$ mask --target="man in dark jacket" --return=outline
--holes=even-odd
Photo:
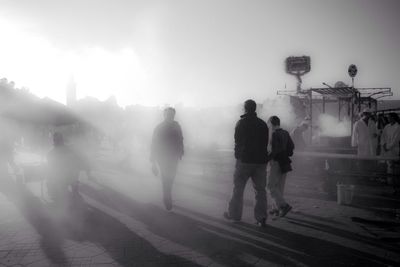
[[[151,149],[151,159],[153,172],[157,175],[158,174],[157,163],[160,170],[163,187],[163,198],[166,209],[171,211],[172,207],[172,188],[174,179],[175,179],[178,163],[184,154],[183,137],[181,128],[178,122],[174,120],[176,112],[174,108],[168,108],[164,110],[164,121],[155,128],[153,135]]]
[[[245,113],[237,123],[234,136],[235,142],[235,149],[236,167],[234,175],[234,185],[233,194],[229,204],[229,210],[223,214],[225,218],[237,221],[241,220],[243,205],[243,195],[246,184],[251,177],[255,191],[256,204],[254,210],[254,215],[257,223],[263,227],[266,225],[267,213],[266,182],[266,168],[268,153],[267,149],[268,143],[268,128],[266,123],[261,119],[257,117],[256,110],[256,103],[252,100],[247,100],[244,104],[244,109]]]
[[[269,120],[269,122],[272,126],[271,151],[269,155],[268,170],[268,178],[267,187],[274,202],[273,209],[270,213],[282,217],[283,217],[293,208],[284,200],[283,195],[287,173],[292,170],[290,157],[293,156],[294,144],[288,132],[280,128],[280,119],[276,116],[272,116]]]

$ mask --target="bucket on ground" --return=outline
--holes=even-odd
[[[337,203],[340,205],[347,205],[351,204],[353,199],[354,193],[354,185],[338,184],[337,187]]]

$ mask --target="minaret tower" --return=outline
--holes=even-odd
[[[76,83],[73,76],[71,76],[67,84],[66,93],[66,102],[67,106],[72,106],[76,103],[77,99],[76,84]]]

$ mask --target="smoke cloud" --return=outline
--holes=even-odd
[[[351,123],[348,117],[344,117],[342,121],[338,121],[338,119],[331,115],[327,114],[320,114],[318,120],[318,121],[322,136],[335,137],[339,137],[350,136],[351,132]]]

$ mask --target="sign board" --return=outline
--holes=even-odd
[[[357,74],[358,69],[357,69],[356,65],[352,64],[351,64],[348,69],[348,73],[350,77],[354,78]]]
[[[311,60],[309,56],[302,56],[300,57],[290,57],[286,58],[286,69],[287,73],[294,75],[302,75],[308,73],[311,69]]]

